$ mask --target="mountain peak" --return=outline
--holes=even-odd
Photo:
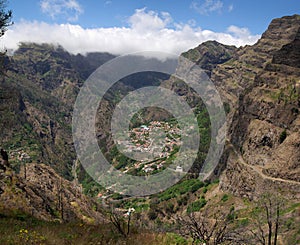
[[[183,53],[182,56],[194,62],[199,65],[202,69],[204,69],[209,76],[211,75],[211,71],[219,64],[221,64],[227,61],[232,58],[233,55],[237,49],[235,46],[231,46],[222,44],[216,41],[206,41],[201,44],[197,47],[189,50],[189,51]]]
[[[266,39],[273,42],[272,46],[276,45],[276,43],[281,44],[285,42],[290,42],[294,40],[300,27],[300,15],[294,15],[290,16],[286,16],[272,20],[266,31],[262,34],[262,36],[261,40],[265,40]]]

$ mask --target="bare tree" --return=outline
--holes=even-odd
[[[60,175],[58,175],[57,186],[57,208],[60,213],[60,217],[62,222],[63,222],[65,218],[64,215],[64,200],[63,187],[64,189],[63,182],[63,165],[61,161],[59,164],[59,169]],[[62,155],[61,153],[61,158],[59,159],[62,159]]]
[[[117,211],[112,208],[110,214],[110,218],[111,222],[113,225],[122,236],[126,238],[127,237],[128,237],[130,233],[131,224],[131,220],[132,214],[136,211],[132,208],[129,208],[128,212],[124,215],[120,212]],[[127,222],[125,218],[125,216],[127,218]]]
[[[238,241],[233,231],[231,224],[233,224],[234,218],[235,216],[234,211],[234,207],[228,212],[226,213],[219,210],[217,212],[213,212],[213,214],[209,214],[208,209],[206,209],[201,213],[197,213],[193,212],[183,217],[176,218],[179,225],[180,231],[182,235],[186,236],[188,235],[192,237],[194,242],[199,241],[204,243],[207,245],[214,244],[220,244],[226,242]]]
[[[58,198],[58,209],[60,213],[60,217],[63,222],[64,220],[64,208],[63,195],[63,191],[62,178],[63,177],[59,176],[58,185],[57,183],[57,188],[58,194],[57,192]]]
[[[277,245],[278,235],[279,230],[280,226],[280,211],[283,207],[284,202],[282,197],[276,195],[268,194],[263,195],[263,196],[257,203],[255,210],[253,213],[253,220],[256,228],[250,231],[253,237],[253,240],[260,244],[265,245]]]

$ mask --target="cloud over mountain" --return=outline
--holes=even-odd
[[[14,24],[7,32],[3,39],[4,47],[8,49],[17,49],[18,43],[23,42],[52,43],[61,45],[72,53],[83,53],[95,51],[104,51],[116,54],[121,54],[133,52],[149,50],[154,51],[161,51],[178,54],[198,45],[203,42],[209,40],[216,40],[222,43],[239,46],[256,43],[260,35],[252,35],[247,28],[240,28],[236,26],[230,26],[225,32],[216,32],[209,30],[203,30],[199,27],[195,27],[192,22],[186,24],[176,23],[172,20],[172,16],[166,12],[158,13],[154,11],[148,11],[145,9],[137,9],[133,15],[128,18],[128,25],[123,27],[97,28],[90,29],[81,27],[80,25],[68,24],[49,24],[44,22],[32,21],[22,21]]]

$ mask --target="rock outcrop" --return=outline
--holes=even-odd
[[[237,50],[236,46],[232,46],[224,45],[215,41],[208,41],[201,44],[197,47],[186,52],[182,54],[182,56],[194,62],[202,68],[207,74],[210,78],[212,70],[218,66],[216,65],[222,64],[231,59]]]

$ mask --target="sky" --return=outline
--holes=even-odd
[[[242,46],[255,43],[268,26],[272,19],[300,13],[300,0],[176,0],[49,0],[9,0],[7,8],[12,10],[14,23],[0,40],[0,48],[16,50],[20,42],[52,43],[61,45],[71,53],[84,53],[96,51],[107,52],[115,54],[124,54],[141,51],[161,51],[178,54],[196,46],[207,40],[216,40],[222,43],[237,46]]]

